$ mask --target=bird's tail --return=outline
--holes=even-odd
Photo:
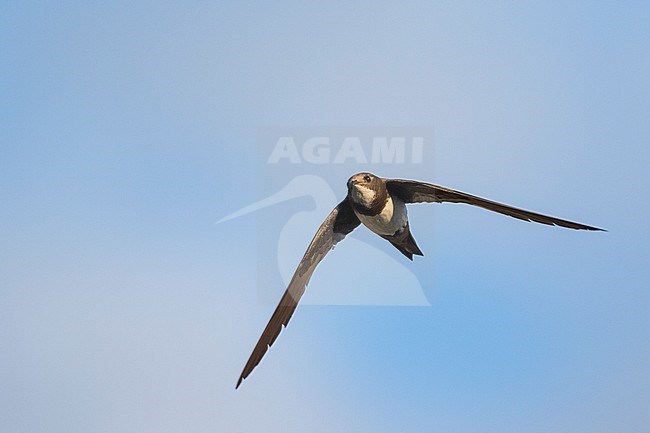
[[[382,236],[386,239],[394,246],[404,255],[411,260],[413,260],[413,255],[417,255],[422,256],[424,255],[418,246],[410,231],[408,224],[402,230],[398,232],[391,236]]]

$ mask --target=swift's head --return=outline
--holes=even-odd
[[[371,208],[379,200],[386,200],[386,187],[383,179],[370,173],[363,172],[354,175],[347,181],[348,192],[348,196],[354,204],[367,208]]]

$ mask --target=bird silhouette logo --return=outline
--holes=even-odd
[[[341,249],[320,266],[317,280],[312,281],[301,303],[315,305],[362,305],[401,306],[431,306],[420,282],[412,270],[407,267],[400,256],[359,239],[351,236],[337,248]],[[215,223],[222,224],[258,212],[263,209],[282,205],[293,199],[307,196],[313,200],[314,208],[299,211],[288,218],[282,227],[269,227],[262,222],[260,230],[279,232],[275,257],[277,268],[285,286],[277,289],[284,289],[290,282],[294,271],[308,242],[309,238],[338,201],[332,188],[322,177],[310,174],[295,176],[282,189],[267,197],[263,198],[220,219]],[[345,284],[341,282],[340,275],[346,275]],[[382,269],[382,275],[377,275],[376,269]],[[261,258],[265,260],[274,258],[265,256]],[[362,256],[363,260],[355,259]],[[303,238],[301,234],[308,236]]]

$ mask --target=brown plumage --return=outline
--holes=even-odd
[[[317,265],[330,250],[351,231],[361,223],[354,213],[347,198],[335,207],[318,229],[316,234],[308,247],[285,292],[247,362],[237,383],[236,388],[241,384],[242,380],[246,378],[258,364],[268,349],[273,343],[284,325],[286,327]]]
[[[319,228],[307,249],[278,305],[251,354],[237,382],[236,388],[253,371],[279,334],[283,326],[286,327],[316,267],[330,250],[349,233],[362,223],[388,241],[412,261],[414,255],[423,255],[410,231],[405,204],[425,202],[438,202],[465,203],[523,220],[565,227],[578,230],[605,231],[598,228],[517,208],[433,184],[411,180],[393,179],[384,179],[368,173],[359,173],[348,179],[348,196],[333,209]]]
[[[441,203],[448,202],[469,204],[519,219],[549,225],[554,225],[578,230],[605,231],[599,228],[525,210],[517,208],[458,191],[433,184],[410,180],[392,179],[386,181],[386,185],[390,194],[398,197],[406,203],[436,202]]]
[[[425,256],[424,255],[418,246],[410,231],[410,228],[408,222],[404,228],[393,235],[382,235],[380,236],[389,241],[395,247],[410,260],[413,260],[413,255]]]

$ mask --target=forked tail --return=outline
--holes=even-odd
[[[413,255],[417,255],[422,256],[424,255],[418,246],[410,231],[408,223],[405,227],[391,236],[387,235],[381,236],[386,239],[394,246],[404,255],[411,260],[413,260]]]

